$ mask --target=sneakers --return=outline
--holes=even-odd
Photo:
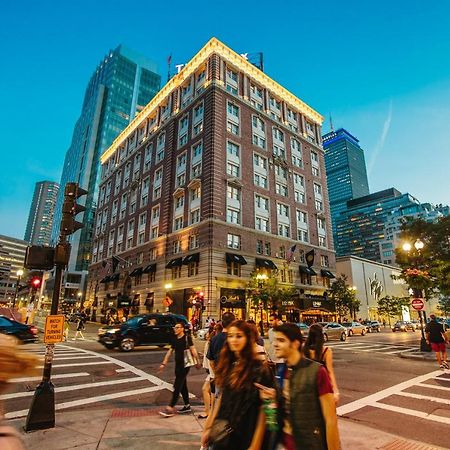
[[[442,364],[442,365],[445,369],[449,369],[449,365],[448,365],[447,361],[444,361]]]
[[[192,412],[191,406],[190,405],[186,405],[184,406],[180,409],[178,411],[179,414],[190,413]]]
[[[440,369],[445,370],[445,366],[442,364],[438,367],[440,367]]]
[[[170,407],[166,407],[163,411],[159,411],[159,414],[164,417],[171,417],[175,415],[176,411],[174,408]]]

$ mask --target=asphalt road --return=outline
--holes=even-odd
[[[433,445],[449,448],[450,410],[450,371],[442,372],[433,361],[418,361],[400,358],[398,353],[419,348],[420,332],[394,333],[387,329],[379,333],[351,337],[346,342],[332,341],[328,344],[333,350],[335,367],[341,398],[338,414],[372,427]],[[164,373],[158,375],[157,370],[166,350],[149,347],[137,347],[133,352],[125,353],[107,350],[95,341],[95,334],[87,333],[87,341],[69,342],[57,345],[56,355],[53,368],[53,381],[56,387],[56,403],[59,410],[102,409],[105,404],[119,408],[134,408],[167,404],[171,394],[169,388],[173,378],[173,364],[169,364]],[[30,404],[34,388],[39,379],[20,379],[11,385],[10,392],[0,397],[4,401],[7,418],[24,417]],[[203,370],[191,369],[188,386],[193,396],[191,404],[201,404],[201,388],[205,375]],[[43,344],[30,344],[26,348],[38,354],[44,354]],[[196,340],[197,348],[202,351],[205,342]]]

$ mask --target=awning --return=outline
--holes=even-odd
[[[314,271],[315,270],[306,266],[299,266],[300,273],[302,273],[307,275],[314,276],[318,274]]]
[[[152,273],[156,272],[156,263],[152,263],[154,264],[150,264],[145,267],[142,273]]]
[[[259,258],[256,258],[255,263],[257,268],[258,267],[259,267],[271,270],[277,270],[277,267],[271,260]]]
[[[166,266],[167,269],[171,269],[175,267],[180,267],[183,263],[183,258],[179,257],[181,258],[176,258],[169,261],[169,262]]]
[[[321,269],[321,276],[324,277],[332,279],[332,278],[336,278],[334,274],[328,270],[325,269]]]
[[[108,276],[104,277],[101,281],[100,279],[100,283],[109,283],[107,282],[111,281],[111,276]]]
[[[116,273],[112,275],[108,278],[110,278],[109,281],[115,281],[119,280],[120,276],[120,273]]]
[[[129,276],[132,277],[136,277],[142,274],[143,272],[143,268],[141,267],[134,269],[130,274]]]
[[[187,265],[191,263],[198,262],[199,262],[199,253],[196,253],[189,255],[184,258],[182,263],[183,265]]]
[[[234,263],[242,265],[246,265],[247,263],[247,262],[244,257],[238,254],[228,253],[226,253],[226,262],[229,263]]]

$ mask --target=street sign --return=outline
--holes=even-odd
[[[423,310],[425,305],[423,299],[419,298],[413,298],[411,301],[411,307],[417,311],[421,311]]]
[[[44,335],[44,344],[52,344],[62,342],[63,340],[64,323],[65,319],[64,315],[49,315],[46,319]]]

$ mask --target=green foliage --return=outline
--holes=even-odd
[[[444,316],[450,316],[450,296],[444,296],[446,297],[441,297],[439,302],[437,306],[438,309],[442,312]]]
[[[336,311],[340,319],[341,318],[347,316],[349,314],[354,318],[356,314],[359,310],[361,302],[356,298],[356,292],[352,289],[350,289],[347,283],[347,278],[345,275],[341,275],[333,282],[330,288],[330,299],[335,302]]]
[[[402,297],[386,296],[379,299],[378,302],[378,314],[386,316],[389,318],[389,325],[390,323],[390,319],[396,317],[400,316],[402,312],[402,306],[408,306],[409,308],[410,300],[408,297]]]
[[[402,269],[402,274],[398,277],[405,280],[411,288],[424,290],[425,298],[429,298],[437,291],[446,296],[450,295],[450,217],[445,217],[434,223],[426,222],[420,219],[408,220],[402,225],[402,229],[400,237],[402,242],[409,242],[412,247],[410,251],[406,253],[401,247],[395,250],[397,262]],[[418,251],[415,249],[414,244],[419,238],[424,244],[423,250]],[[407,272],[412,268],[418,269],[421,273]]]

